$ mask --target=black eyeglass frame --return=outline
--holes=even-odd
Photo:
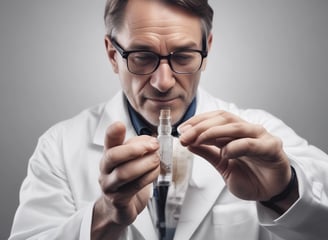
[[[134,50],[128,51],[124,50],[122,46],[112,37],[108,36],[111,42],[115,49],[119,52],[122,57],[122,58],[126,59],[128,71],[136,75],[148,75],[154,73],[158,68],[162,59],[166,59],[167,60],[171,70],[175,73],[180,74],[192,74],[200,70],[203,64],[203,60],[208,56],[208,51],[206,50],[187,49],[183,50],[174,51],[166,55],[160,55],[154,52],[147,50]],[[193,72],[179,72],[177,71],[172,67],[171,60],[172,55],[178,52],[186,52],[186,51],[199,53],[201,56],[201,61],[198,69],[197,69]],[[139,52],[148,52],[153,54],[158,57],[158,60],[156,65],[152,71],[148,73],[137,73],[130,70],[128,62],[128,56],[132,53],[137,53]],[[204,38],[202,42],[203,44],[203,48],[206,49],[206,44]]]

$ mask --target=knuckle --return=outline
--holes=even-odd
[[[283,143],[282,139],[276,136],[272,136],[272,144],[275,149],[279,149],[283,148]]]
[[[220,110],[218,111],[218,115],[222,118],[227,122],[234,122],[234,118],[232,114],[226,111]]]
[[[231,124],[231,128],[232,127],[238,132],[243,132],[248,128],[245,128],[244,123],[238,122],[234,122],[236,123]]]
[[[160,155],[159,151],[156,151],[151,157],[152,162],[151,160],[150,164],[151,162],[151,167],[157,167],[159,165],[160,161]]]
[[[246,150],[246,154],[247,153],[251,152],[258,147],[256,141],[253,141],[253,139],[245,139],[246,148],[245,152]]]
[[[254,124],[254,131],[256,135],[261,135],[267,132],[266,131],[266,130],[262,125],[258,124]]]
[[[111,149],[110,149],[106,151],[104,155],[106,161],[108,162],[109,161],[113,161],[114,157],[114,151]]]
[[[118,187],[118,185],[119,181],[114,180],[115,178],[115,171],[112,171],[114,172],[108,175],[106,174],[99,175],[101,176],[98,178],[98,182],[101,189],[103,193],[107,195],[107,194],[111,194],[117,191]]]
[[[102,190],[103,188],[104,190],[104,179],[102,174],[98,179],[98,182]]]
[[[120,161],[116,160],[116,153],[112,150],[110,149],[105,152],[104,151],[103,157],[100,163],[99,167],[101,172],[104,173],[109,173],[111,172],[113,167],[118,165]]]
[[[115,179],[118,184],[122,184],[122,183],[126,182],[127,178],[128,178],[128,174],[121,168],[117,168],[113,170],[111,174],[113,179]]]
[[[98,182],[103,192],[106,194],[113,192],[113,190],[110,186],[107,181],[107,177],[103,175],[102,175],[98,178]]]
[[[131,144],[129,147],[129,151],[132,153],[137,153],[141,151],[142,151],[142,149],[139,141],[139,144]]]

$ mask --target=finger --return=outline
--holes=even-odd
[[[152,186],[150,181],[150,183],[145,185],[142,189],[136,190],[132,187],[130,188],[128,187],[123,189],[123,188],[116,192],[104,194],[107,203],[111,203],[109,204],[114,207],[115,210],[112,212],[117,212],[119,218],[121,218],[125,222],[127,218],[124,213],[127,211],[127,215],[131,215],[131,213],[129,213],[130,207],[132,207],[133,215],[140,213],[143,209],[149,200]],[[137,186],[138,184],[132,185],[135,183],[131,183],[131,186]]]
[[[199,145],[195,146],[191,145],[192,146],[188,146],[188,150],[195,154],[200,156],[210,161],[213,159],[217,159],[220,158],[220,154],[221,150],[218,148],[214,146],[204,145]]]
[[[218,110],[220,111],[215,111],[203,113],[196,115],[191,118],[183,123],[179,126],[179,130],[183,132],[183,128],[186,126],[191,125],[189,126],[194,126],[203,121],[209,119],[214,118],[221,115],[222,111]]]
[[[221,156],[221,149],[214,146],[204,145],[199,145],[195,146],[191,145],[192,146],[188,146],[188,150],[192,152],[197,155],[201,156],[202,157],[208,161],[214,166],[216,166],[220,160]]]
[[[283,158],[283,154],[282,143],[280,139],[270,135],[260,138],[256,139],[252,138],[245,138],[239,139],[232,141],[222,148],[222,158],[228,159],[244,157],[250,157],[254,160],[258,160],[259,158],[262,163],[266,161],[278,161]]]
[[[194,116],[180,125],[179,128],[182,132],[184,127],[189,125],[194,126],[206,120],[211,119],[220,119],[225,121],[223,122],[231,122],[244,121],[237,116],[229,112],[227,112],[222,110],[218,110],[216,111],[208,112],[199,114]]]
[[[150,180],[155,180],[155,179],[159,173],[160,165],[159,155],[157,153],[145,156],[141,159],[137,159],[133,161],[130,161],[117,167],[109,174],[101,174],[99,181],[102,188],[105,193],[112,193],[117,191],[121,188],[126,185],[130,185],[139,179],[143,179],[143,176],[146,176],[150,173],[154,171],[158,173],[157,175],[150,175],[154,177]],[[133,186],[137,189],[142,188],[145,184],[149,184],[150,182],[143,183],[145,180],[141,180],[137,186]],[[146,181],[148,178],[146,177]]]
[[[188,149],[192,152],[202,157],[208,161],[222,176],[224,176],[228,167],[229,161],[229,159],[225,159],[220,156],[222,152],[220,148],[213,146],[203,145],[199,145],[201,146],[189,146]]]
[[[244,123],[245,121],[234,115],[230,113],[222,111],[216,111],[214,112],[206,113],[198,115],[192,118],[186,122],[179,126],[180,138],[181,143],[185,146],[194,143],[200,134],[214,127],[221,126],[232,123],[236,123],[240,122]]]
[[[179,127],[180,136],[179,138],[182,145],[186,146],[192,144],[196,142],[196,140],[200,134],[208,129],[212,128],[213,126],[217,126],[225,123],[224,119],[218,116],[214,117],[207,118],[203,118],[203,116],[199,116],[198,119],[202,119],[202,121],[193,122],[194,125],[188,124],[181,127]]]
[[[160,167],[157,168],[151,171],[137,179],[136,180],[124,185],[118,189],[115,193],[117,193],[121,194],[127,199],[131,198],[136,195],[138,195],[139,192],[149,186],[156,180],[158,176],[160,171]],[[149,200],[150,194],[150,188],[149,189],[149,194],[143,197],[147,197]]]
[[[129,161],[143,157],[144,155],[156,152],[159,148],[159,144],[157,139],[153,137],[147,136],[139,136],[129,140],[122,145],[116,146],[109,149],[105,151],[102,161],[100,165],[100,171],[104,174],[111,173],[113,169],[120,165],[124,164]]]
[[[122,144],[125,138],[126,129],[123,123],[121,122],[115,122],[107,128],[104,141],[104,148],[107,149],[108,149],[115,146],[120,145]]]
[[[207,129],[201,133],[196,139],[194,144],[212,144],[221,147],[236,139],[243,138],[257,138],[262,136],[266,132],[264,128],[260,125],[250,124],[246,122],[236,122],[221,126],[217,126]]]

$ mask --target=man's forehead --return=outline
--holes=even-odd
[[[120,32],[127,38],[141,39],[146,38],[147,41],[153,40],[166,39],[170,41],[187,39],[191,39],[198,43],[202,37],[201,21],[199,17],[190,14],[178,8],[161,4],[159,1],[153,1],[141,0],[140,3],[137,1],[130,1],[130,3],[127,7],[123,26]],[[149,3],[151,4],[144,4]]]

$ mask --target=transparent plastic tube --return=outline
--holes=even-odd
[[[165,239],[167,229],[166,228],[166,218],[165,213],[168,190],[172,182],[173,153],[173,138],[171,134],[172,129],[171,122],[170,109],[161,109],[159,118],[158,135],[158,140],[160,144],[160,150],[161,171],[156,183],[154,187],[154,194],[156,202],[157,214],[157,224],[159,236],[159,240]]]
[[[172,169],[173,163],[172,165],[173,153],[173,138],[171,134],[172,129],[171,122],[170,109],[162,109],[160,112],[159,120],[158,133],[158,140],[160,144],[160,154],[161,168],[161,172],[158,179],[158,183],[165,182],[169,185],[172,181]]]

